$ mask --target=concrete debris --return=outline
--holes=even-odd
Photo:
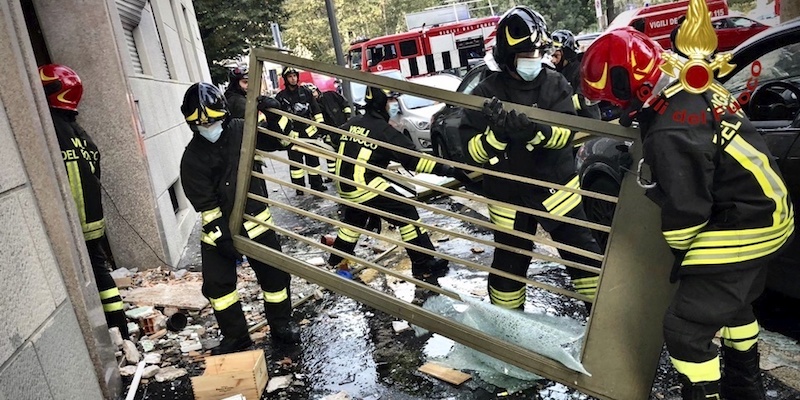
[[[143,372],[142,374],[142,378],[147,379],[151,378],[155,376],[159,373],[161,369],[159,366],[155,365],[150,365],[145,367]]]
[[[160,364],[162,359],[162,354],[158,353],[148,353],[144,354],[144,360],[146,364]]]
[[[139,341],[139,342],[144,352],[148,353],[154,350],[155,346],[155,342],[151,340],[143,339]]]
[[[305,261],[308,263],[315,266],[322,266],[326,265],[326,260],[322,257],[314,257],[307,260]]]
[[[140,331],[139,325],[137,323],[133,322],[129,322],[127,325],[128,329],[130,335],[137,335]]]
[[[141,353],[137,349],[136,345],[132,341],[128,340],[124,340],[123,345],[123,351],[125,355],[126,360],[131,364],[136,364],[140,362],[141,358]]]
[[[173,366],[169,366],[161,369],[155,376],[156,381],[160,382],[171,381],[181,377],[187,375],[187,370],[183,368],[178,368]]]
[[[285,388],[290,386],[293,379],[293,375],[287,375],[283,376],[277,376],[273,377],[268,381],[266,389],[266,393],[271,393],[277,390]]]
[[[117,279],[122,278],[129,277],[132,275],[131,271],[123,267],[122,267],[110,272],[111,277]]]
[[[392,324],[393,330],[394,328],[395,333],[398,333],[411,329],[410,324],[406,321],[393,321]]]
[[[132,376],[135,374],[137,367],[136,365],[129,365],[119,369],[121,377],[122,376]]]
[[[351,400],[351,396],[346,392],[342,391],[341,392],[323,397],[321,400]]]
[[[189,353],[190,351],[194,351],[201,350],[203,347],[199,340],[190,340],[188,341],[184,341],[180,342],[180,348],[182,353]]]
[[[136,288],[128,290],[123,296],[124,302],[135,304],[147,304],[164,307],[169,306],[190,310],[201,310],[206,307],[209,303],[208,299],[202,295],[202,282],[198,281],[188,281],[185,279],[179,282],[172,282],[169,284],[158,284],[154,286]]]
[[[123,339],[121,335],[120,331],[118,327],[113,327],[109,329],[109,333],[111,340],[112,343],[118,348],[120,348],[123,344]]]
[[[181,279],[189,272],[185,269],[181,269],[174,272],[173,273],[173,277],[176,279]]]
[[[485,252],[485,249],[483,248],[478,247],[474,247],[470,249],[473,254],[480,254]]]
[[[129,319],[142,319],[153,315],[154,311],[153,307],[147,306],[145,307],[137,307],[126,311],[125,314]]]
[[[162,312],[166,317],[169,317],[179,312],[180,310],[176,307],[168,307],[170,306],[164,308]]]

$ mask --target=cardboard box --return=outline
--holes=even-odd
[[[191,378],[195,400],[219,400],[240,394],[249,399],[260,399],[268,380],[267,366],[263,349],[251,351],[235,353],[217,356],[212,356],[205,359],[206,369],[203,375]]]

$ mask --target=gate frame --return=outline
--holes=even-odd
[[[595,302],[586,328],[581,361],[592,377],[571,370],[556,361],[514,344],[493,337],[356,282],[344,279],[326,270],[306,263],[257,243],[241,235],[234,235],[234,243],[239,251],[249,257],[270,261],[271,265],[439,334],[496,358],[601,399],[637,400],[648,399],[662,349],[663,338],[661,321],[675,288],[668,279],[672,263],[671,253],[661,234],[659,208],[645,197],[632,174],[625,174],[623,180],[601,272]],[[439,100],[470,109],[481,109],[484,100],[480,97],[451,92],[288,55],[277,50],[250,48],[250,71],[252,76],[261,77],[264,60],[358,82]],[[242,144],[235,204],[230,220],[231,232],[237,232],[244,221],[244,210],[255,153],[257,101],[261,84],[259,79],[259,84],[250,85],[247,96],[244,138]],[[505,107],[526,113],[531,119],[593,134],[635,141],[630,153],[637,159],[641,157],[641,144],[636,130],[604,122],[505,102]]]

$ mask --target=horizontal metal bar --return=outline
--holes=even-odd
[[[484,98],[435,88],[417,84],[404,80],[399,80],[379,75],[373,74],[285,54],[275,50],[254,48],[251,53],[259,60],[275,62],[287,66],[292,66],[361,83],[398,91],[441,101],[453,105],[474,110],[482,109]],[[639,140],[640,133],[636,130],[598,120],[560,113],[508,102],[503,102],[506,108],[523,112],[533,120],[547,124],[561,126],[578,131],[621,139],[634,140]]]

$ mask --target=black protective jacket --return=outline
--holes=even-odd
[[[735,113],[727,108],[717,121],[710,109],[722,110],[719,96],[710,94],[694,95],[683,90],[669,97],[661,94],[666,106],[660,113],[648,108],[639,113],[645,162],[650,166],[657,187],[647,190],[646,195],[661,207],[663,235],[682,265],[678,274],[714,273],[763,266],[768,259],[775,256],[789,243],[794,229],[794,212],[786,185],[764,140],[741,110]]]
[[[320,94],[318,101],[322,111],[325,123],[329,125],[338,127],[345,123],[350,117],[352,112],[351,108],[344,97],[335,91],[328,91]]]
[[[245,118],[246,94],[239,85],[238,81],[228,87],[225,93],[229,113],[232,118]]]
[[[324,122],[323,114],[319,105],[308,88],[298,85],[296,89],[292,90],[288,87],[277,94],[275,98],[278,100],[284,110],[301,117],[313,120],[320,123]],[[293,121],[294,129],[298,133],[301,138],[313,138],[317,133],[317,129],[315,126],[306,124],[299,121]]]
[[[197,212],[202,213],[203,231],[202,241],[213,245],[216,240],[223,236],[230,237],[228,221],[233,209],[236,190],[238,168],[244,128],[244,120],[231,118],[224,121],[224,130],[220,138],[215,144],[196,133],[187,146],[182,158],[180,168],[182,185],[186,196]],[[274,151],[284,147],[279,139],[259,132],[257,139],[257,150]],[[287,118],[280,119],[272,117],[268,123],[261,123],[266,129],[287,134],[291,128]],[[248,198],[244,211],[253,216],[263,215],[266,222],[269,216],[264,214],[269,209],[262,203]],[[251,178],[249,192],[264,197],[269,197],[265,183],[262,179]],[[261,163],[254,163],[253,170],[260,173]]]
[[[386,168],[390,161],[399,161],[406,169],[424,173],[441,174],[441,165],[429,159],[398,152],[357,138],[353,138],[342,135],[339,143],[334,143],[340,155],[351,157],[378,167]],[[355,135],[367,137],[412,150],[416,150],[410,139],[398,131],[387,122],[388,115],[367,108],[366,114],[353,117],[340,128]],[[383,191],[389,188],[389,184],[380,173],[337,158],[336,165],[337,175],[371,187],[379,191]],[[358,203],[362,203],[380,194],[337,181],[337,190],[342,198]]]
[[[87,133],[76,121],[77,112],[63,110],[51,108],[51,114],[69,181],[72,194],[78,208],[78,212],[85,240],[92,240],[102,237],[105,232],[104,214],[101,199],[101,188],[100,177],[101,173],[100,160],[100,154],[97,147]]]
[[[573,132],[565,128],[554,127],[543,141],[531,149],[526,143],[498,143],[489,129],[487,117],[479,111],[465,110],[459,129],[461,137],[469,139],[463,146],[469,150],[470,159],[477,164],[498,171],[556,183],[578,188],[578,181],[575,171],[572,143]],[[471,94],[488,98],[495,96],[504,102],[529,105],[548,110],[570,114],[575,114],[572,98],[572,88],[561,74],[546,67],[532,82],[523,82],[515,79],[505,72],[493,74],[478,84]],[[543,187],[487,175],[482,179],[485,192],[489,198],[553,213],[557,215],[566,215],[578,206],[580,195],[564,191],[552,191]],[[541,224],[549,224],[548,228],[555,226],[556,221],[542,219]]]
[[[581,80],[580,69],[583,53],[580,53],[560,71],[570,84],[573,90],[573,101],[577,114],[580,116],[596,119],[600,119],[601,115],[600,110],[598,105],[588,105],[586,100],[581,91]]]

